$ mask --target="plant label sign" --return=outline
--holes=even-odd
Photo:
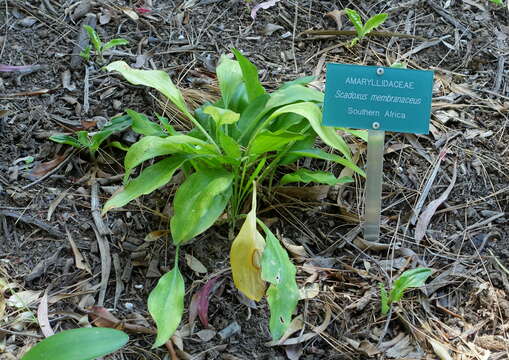
[[[323,125],[359,129],[370,129],[419,134],[427,134],[429,130],[433,81],[433,71],[428,71],[371,66],[365,66],[342,64],[327,64],[327,73],[323,118]]]

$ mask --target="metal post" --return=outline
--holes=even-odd
[[[366,183],[365,198],[366,196],[365,208],[364,238],[369,241],[378,242],[380,231],[381,207],[381,198],[383,175],[383,165],[384,143],[385,131],[381,130],[368,130],[367,178]],[[377,129],[381,126],[377,123],[373,123],[373,129]]]

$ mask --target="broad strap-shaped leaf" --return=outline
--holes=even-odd
[[[82,148],[83,146],[77,139],[71,136],[63,134],[57,134],[50,136],[50,138],[49,139],[55,142],[63,144],[70,145],[77,148]]]
[[[265,283],[261,277],[261,259],[265,243],[263,236],[257,231],[256,208],[256,186],[253,185],[252,209],[247,215],[245,220],[238,234],[232,244],[230,252],[230,260],[233,280],[237,289],[250,299],[258,301],[262,298],[265,293]]]
[[[295,113],[300,115],[307,119],[315,132],[326,144],[339,151],[348,159],[351,159],[350,149],[342,137],[337,134],[334,128],[322,126],[322,112],[316,104],[311,102],[299,102],[301,103],[296,103],[285,106],[278,109],[268,118],[267,122],[269,122],[281,115],[287,113]]]
[[[248,105],[241,114],[240,118],[236,125],[238,133],[236,139],[241,145],[246,145],[250,140],[251,135],[254,130],[259,126],[264,116],[266,116],[267,111],[266,104],[270,97],[267,93],[265,95],[258,97],[254,101],[250,101]],[[259,109],[265,109],[262,111]]]
[[[364,25],[363,28],[363,36],[365,36],[366,35],[386,21],[388,14],[386,13],[382,13],[375,15],[369,19],[368,20]]]
[[[225,109],[211,105],[209,105],[203,109],[203,113],[210,115],[216,124],[216,126],[226,125],[235,123],[240,119],[240,114],[237,113],[228,109]]]
[[[236,58],[240,66],[243,76],[244,83],[246,87],[247,92],[249,101],[253,101],[258,97],[265,94],[265,90],[261,84],[259,80],[257,67],[252,63],[245,57],[236,49],[231,49]]]
[[[102,51],[105,51],[109,49],[117,46],[126,45],[128,44],[128,41],[125,39],[118,38],[116,39],[112,39],[102,46]]]
[[[83,27],[86,31],[89,37],[90,42],[92,43],[96,52],[100,52],[101,50],[102,41],[100,39],[95,29],[88,25],[83,25]]]
[[[386,316],[390,309],[389,306],[389,299],[387,291],[383,283],[379,283],[380,294],[381,308],[381,314]]]
[[[282,131],[272,132],[268,130],[263,130],[257,134],[250,145],[249,150],[249,155],[253,155],[262,154],[267,152],[280,150],[289,143],[304,139],[303,135],[286,131]]]
[[[360,16],[356,10],[354,10],[346,8],[345,11],[348,17],[354,26],[356,30],[358,36],[361,37],[364,35],[363,32],[363,27],[362,20]]]
[[[184,304],[185,286],[183,277],[179,270],[176,257],[174,268],[161,277],[158,282],[156,287],[151,291],[147,302],[149,311],[157,326],[157,336],[153,348],[163,345],[174,333],[181,321],[184,309]]]
[[[262,125],[262,121],[267,114],[279,107],[298,102],[312,102],[323,103],[324,94],[314,89],[305,87],[301,85],[296,84],[288,87],[277,90],[269,95],[257,98],[254,102],[251,102],[246,111],[241,114],[241,117],[238,123],[238,128],[241,134],[239,140],[243,145],[248,143],[253,132]]]
[[[186,161],[191,158],[190,156],[180,155],[176,155],[160,161],[144,169],[139,176],[128,183],[123,190],[113,195],[105,204],[102,211],[103,214],[114,208],[122,207],[134,199],[142,195],[148,194],[169,182],[178,168]]]
[[[144,85],[155,89],[159,91],[176,105],[178,109],[185,113],[189,113],[183,97],[181,93],[171,80],[169,76],[166,72],[159,70],[145,70],[133,69],[128,64],[123,61],[116,61],[106,66],[107,71],[118,71],[129,83],[136,85]]]
[[[232,187],[233,175],[228,171],[221,169],[202,169],[191,175],[181,184],[176,193],[173,204],[174,208],[174,214],[170,221],[171,234],[175,245],[179,245],[193,238],[211,227],[223,212],[232,194]]]
[[[303,77],[297,78],[297,79],[286,82],[281,85],[279,89],[283,89],[293,85],[304,85],[304,86],[316,80],[317,78],[314,76],[305,76]]]
[[[232,162],[233,163],[238,164],[240,161],[241,155],[242,155],[240,146],[239,145],[233,138],[227,135],[222,132],[220,132],[219,137],[219,142],[226,156],[230,157]]]
[[[38,343],[27,352],[22,358],[22,360],[41,360],[45,359],[58,360],[89,360],[98,358],[111,353],[119,349],[125,345],[129,339],[128,335],[121,331],[115,329],[95,327],[93,328],[83,328],[67,330],[62,331],[43,340]]]
[[[132,170],[133,169],[144,161],[154,158],[158,156],[173,154],[215,154],[214,148],[209,144],[197,138],[185,135],[176,135],[162,138],[157,136],[146,136],[141,139],[130,147],[124,159],[124,165],[126,172],[126,180]]]
[[[332,173],[324,171],[314,171],[302,168],[295,172],[289,174],[285,174],[279,183],[282,185],[295,182],[309,183],[311,182],[315,183],[331,185],[342,184],[355,181],[351,177],[347,177],[337,178]]]
[[[130,109],[126,109],[126,113],[131,117],[132,121],[132,130],[137,133],[147,136],[159,136],[159,137],[167,135],[161,128],[158,124],[149,120],[145,115]]]
[[[263,222],[259,222],[266,235],[266,246],[263,252],[262,261],[262,279],[271,283],[267,291],[267,299],[271,313],[269,325],[270,331],[274,340],[277,340],[281,338],[290,324],[292,319],[292,315],[297,305],[299,297],[299,290],[295,279],[296,271],[295,267],[290,260],[286,251],[281,245],[279,241]]]
[[[289,86],[279,89],[270,94],[270,99],[267,103],[266,108],[271,109],[282,106],[290,104],[297,102],[312,102],[323,103],[324,99],[324,94],[318,90],[301,85],[297,84],[294,84]]]
[[[219,64],[216,69],[216,73],[223,101],[224,108],[230,109],[230,103],[236,92],[239,86],[243,81],[242,71],[238,62],[227,57],[223,55],[220,60]]]
[[[335,154],[331,154],[319,149],[310,148],[312,149],[301,149],[287,152],[287,156],[295,155],[302,157],[307,157],[331,161],[338,163],[342,165],[351,169],[360,175],[364,177],[366,176],[365,172],[356,165],[350,160],[341,157]]]
[[[426,279],[432,274],[432,270],[428,268],[418,268],[404,271],[394,283],[391,291],[389,297],[390,302],[396,302],[400,300],[403,295],[404,291],[410,288],[414,288],[424,286]]]

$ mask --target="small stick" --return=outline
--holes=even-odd
[[[92,225],[98,243],[101,260],[101,277],[99,297],[97,303],[98,306],[103,306],[106,294],[106,292],[111,270],[111,263],[110,248],[109,243],[107,238],[102,236],[97,229],[95,225]]]
[[[14,218],[18,221],[25,222],[23,223],[34,225],[44,230],[50,234],[56,237],[63,237],[63,233],[58,230],[54,227],[51,226],[40,220],[30,216],[21,214],[13,211],[4,210],[0,210],[0,215]]]
[[[303,32],[299,34],[299,38],[301,34],[313,35],[319,35],[342,36],[356,36],[358,32],[351,30],[336,30],[328,29],[326,30],[308,30]],[[421,36],[409,34],[400,33],[396,32],[388,32],[372,31],[364,36],[373,37],[395,37],[416,39],[422,41],[426,41],[427,39]]]

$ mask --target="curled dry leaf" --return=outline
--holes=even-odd
[[[90,274],[92,274],[91,268],[81,253],[76,245],[76,244],[71,236],[70,232],[66,228],[67,237],[71,246],[74,256],[75,260],[75,264],[78,269],[83,270],[89,273]]]
[[[346,12],[344,10],[340,10],[336,9],[332,11],[325,14],[325,16],[332,18],[336,23],[337,27],[337,30],[341,30],[342,28],[342,16],[345,15]]]
[[[276,5],[280,0],[268,0],[270,1],[265,1],[253,7],[251,14],[252,19],[255,20],[256,18],[257,13],[260,9],[264,9],[265,10]]]
[[[415,235],[414,237],[417,244],[424,238],[426,230],[433,216],[440,205],[447,199],[455,184],[457,176],[457,166],[455,162],[451,182],[447,188],[438,199],[435,200],[428,204],[425,209],[420,216],[417,222],[415,230]]]
[[[430,343],[435,353],[440,359],[441,360],[453,360],[449,353],[448,349],[442,344],[441,343],[430,338],[427,339]]]
[[[37,310],[37,319],[42,332],[45,337],[48,337],[54,335],[54,332],[49,322],[48,313],[48,289],[46,289]],[[1,319],[1,313],[0,316]]]
[[[42,291],[25,290],[27,291],[20,291],[22,292],[15,293],[8,298],[6,302],[8,306],[19,308],[24,308],[28,307],[38,300]]]
[[[192,326],[197,316],[199,316],[200,321],[204,327],[208,327],[208,315],[209,297],[213,288],[219,277],[215,277],[208,281],[193,297],[190,304],[189,309],[189,322]]]

